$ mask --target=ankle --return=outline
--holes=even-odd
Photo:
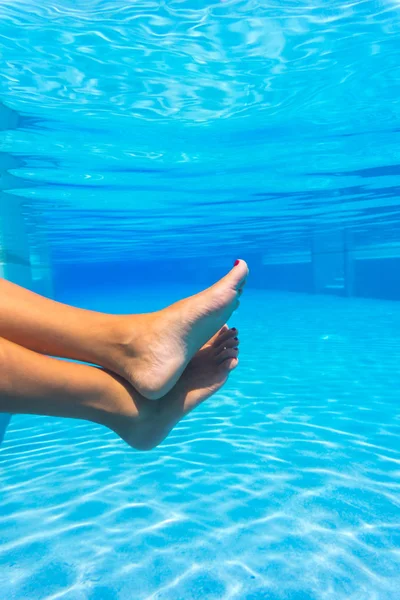
[[[97,347],[94,351],[97,359],[96,363],[101,366],[114,372],[120,373],[125,359],[131,355],[133,346],[133,337],[135,328],[135,322],[136,316],[118,315],[107,315],[105,319],[100,323],[99,332],[99,342]]]

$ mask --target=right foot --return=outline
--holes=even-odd
[[[177,382],[194,355],[226,322],[239,304],[239,299],[248,274],[247,264],[241,260],[228,274],[211,287],[195,295],[180,301],[156,313],[122,317],[120,322],[122,326],[122,341],[112,358],[112,364],[104,365],[124,378],[142,395],[146,398],[154,400],[165,396]]]
[[[163,398],[159,402],[155,403],[143,398],[140,403],[136,401],[137,413],[133,418],[128,415],[122,427],[114,427],[115,431],[129,444],[138,450],[150,450],[159,444],[185,415],[218,391],[225,383],[230,373],[238,364],[238,343],[237,330],[229,328],[225,325],[209,342],[198,351],[190,362],[176,386]]]

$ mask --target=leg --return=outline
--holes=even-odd
[[[134,398],[122,393],[120,389],[125,389],[119,382],[118,378],[98,368],[64,361],[38,354],[0,337],[0,412],[36,414],[86,419],[110,426],[114,417],[127,415],[131,409],[133,416],[135,409]]]
[[[161,398],[175,385],[192,357],[202,346],[228,319],[236,307],[248,273],[245,261],[240,261],[228,275],[211,287],[196,295],[176,303],[158,312],[141,315],[111,315],[74,308],[42,297],[4,280],[0,280],[0,336],[39,353],[78,360],[99,365],[118,374],[127,380],[145,397],[153,399]]]
[[[39,414],[91,420],[106,426],[113,430],[133,447],[143,450],[151,449],[162,441],[181,418],[220,388],[225,382],[231,370],[236,367],[238,350],[235,346],[234,332],[226,327],[196,354],[178,383],[160,402],[154,403],[143,397],[124,380],[99,368],[67,362],[44,356],[0,338],[0,412]]]

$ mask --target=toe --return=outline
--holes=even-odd
[[[238,337],[234,337],[226,340],[221,344],[215,348],[215,352],[216,356],[218,356],[227,349],[236,348],[240,345],[240,341]]]
[[[209,341],[206,345],[218,345],[220,344],[222,339],[227,336],[228,332],[230,331],[229,326],[225,324]]]
[[[234,348],[227,348],[222,350],[216,357],[217,362],[221,364],[223,362],[228,359],[237,358],[239,351],[237,347],[232,347]]]
[[[235,265],[229,274],[233,279],[236,290],[241,290],[245,284],[249,271],[247,264],[244,260],[237,260]]]
[[[229,281],[229,286],[233,288],[237,292],[242,289],[245,284],[249,271],[247,264],[244,260],[237,260],[234,266],[231,270],[221,281],[228,283]]]
[[[216,347],[223,346],[225,341],[226,341],[233,338],[238,337],[238,330],[235,328],[231,328],[233,329],[229,329],[226,331],[220,336],[215,339],[215,345]]]
[[[219,331],[216,335],[218,337],[223,335],[230,331],[229,327],[226,323]]]
[[[228,358],[220,364],[219,368],[226,372],[231,371],[237,367],[239,362],[238,358]]]

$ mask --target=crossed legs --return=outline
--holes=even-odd
[[[117,316],[81,310],[51,301],[0,279],[0,412],[43,414],[85,419],[100,423],[112,429],[133,447],[143,450],[151,449],[162,441],[181,418],[220,388],[238,363],[238,332],[223,325],[236,307],[248,273],[247,265],[241,260],[228,275],[208,289],[156,313]],[[48,355],[74,359],[96,364],[101,368],[59,360]]]

